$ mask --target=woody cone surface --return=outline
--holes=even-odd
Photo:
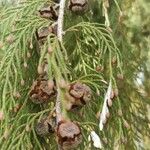
[[[87,9],[88,7],[88,1],[86,0],[69,0],[68,5],[69,11],[70,9],[73,13],[80,14],[84,13]]]
[[[91,96],[92,94],[91,89],[86,85],[78,82],[73,84],[70,86],[69,94],[72,95],[70,96],[74,98],[74,102],[72,104],[72,108],[80,106],[83,106],[91,100]]]
[[[33,102],[37,104],[42,104],[40,103],[48,102],[54,95],[55,97],[55,90],[53,86],[53,90],[48,84],[48,81],[45,79],[38,79],[34,82],[33,83],[33,84],[31,88],[30,95],[29,93],[30,98],[32,101]]]
[[[54,118],[43,117],[36,125],[35,128],[36,132],[38,135],[43,137],[44,136],[51,135],[49,134],[54,132],[55,123],[56,123]]]
[[[58,126],[57,131],[58,142],[62,149],[64,150],[68,150],[76,148],[82,141],[82,137],[80,128],[76,123],[69,121],[65,121],[61,122]]]

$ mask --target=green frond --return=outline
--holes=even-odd
[[[41,0],[27,0],[12,4],[0,1],[0,71],[0,149],[5,150],[27,150],[31,149],[40,150],[45,150],[49,149],[54,150],[58,148],[57,139],[57,135],[53,134],[48,137],[40,137],[36,132],[35,127],[37,122],[44,116],[54,111],[55,101],[50,103],[37,105],[31,102],[29,95],[33,81],[39,77],[38,68],[44,66],[47,72],[48,80],[55,80],[56,87],[59,87],[60,81],[64,80],[68,83],[72,84],[78,82],[84,83],[90,87],[92,91],[92,98],[90,102],[83,107],[76,110],[67,112],[62,108],[62,112],[67,114],[67,117],[78,123],[82,130],[83,139],[81,144],[78,149],[85,150],[96,149],[89,140],[90,131],[94,130],[99,135],[103,145],[103,149],[109,150],[113,149],[126,150],[130,149],[132,150],[143,149],[145,137],[150,137],[149,122],[147,108],[149,108],[149,86],[150,82],[149,69],[149,27],[149,13],[148,9],[149,3],[144,0],[132,1],[130,0],[126,1],[116,0],[112,1],[104,0],[90,0],[89,10],[83,15],[72,14],[68,9],[66,4],[64,25],[63,42],[60,42],[54,32],[50,34],[44,39],[43,45],[37,37],[37,32],[40,28],[56,25],[55,21],[51,19],[49,20],[39,17],[38,11],[45,3],[54,4],[55,2],[51,0],[47,1]],[[104,126],[104,130],[100,132],[99,125],[100,118],[99,114],[102,110],[105,96],[110,81],[112,84],[112,89],[117,96],[112,101],[113,105],[109,107],[109,118]],[[65,92],[63,88],[59,88],[62,107],[64,106]],[[143,14],[145,19],[143,20]]]

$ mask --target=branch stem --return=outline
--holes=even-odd
[[[64,15],[65,1],[67,0],[60,0],[60,4],[58,5],[60,5],[58,18],[58,22],[57,35],[60,42],[62,42],[63,32],[63,27]]]
[[[64,12],[65,4],[66,0],[60,0],[59,7],[60,5],[58,19],[57,36],[59,41],[62,42],[63,34],[63,28],[64,16]],[[57,119],[57,124],[62,120],[60,120],[61,118],[61,99],[59,98],[61,98],[60,94],[61,96],[61,92],[59,88],[59,86],[57,92],[56,107],[56,119],[57,117],[56,121]]]

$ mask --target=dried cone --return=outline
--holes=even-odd
[[[82,141],[81,129],[80,129],[79,125],[76,124],[76,123],[69,121],[62,121],[64,122],[60,122],[57,129],[58,142],[62,149],[64,150],[68,150],[76,148]]]
[[[45,117],[43,118],[37,123],[35,127],[36,133],[40,136],[46,136],[51,134],[49,133],[54,133],[54,129],[56,125],[56,119],[54,117],[52,118]]]
[[[13,43],[15,39],[13,35],[11,33],[10,35],[6,37],[6,41],[7,43],[12,44]]]
[[[97,72],[103,72],[104,71],[104,67],[102,66],[97,66],[96,69]]]
[[[57,20],[58,18],[58,14],[59,6],[57,5],[52,6],[47,4],[48,5],[46,5],[42,8],[39,10],[40,17],[44,18],[49,19]]]
[[[72,108],[78,107],[82,106],[86,104],[91,100],[91,96],[92,94],[91,89],[86,85],[78,82],[73,84],[70,86],[69,94],[74,98],[74,102],[72,102]]]
[[[86,0],[69,0],[68,5],[69,10],[70,10],[75,13],[77,14],[81,14],[85,12],[87,10],[88,6],[88,1]]]
[[[38,40],[40,45],[43,45],[46,40],[47,37],[51,34],[55,34],[56,36],[57,32],[57,26],[58,25],[54,24],[53,25],[45,27],[43,27],[37,30],[36,33],[37,40]]]
[[[39,40],[45,39],[51,32],[52,34],[52,28],[50,27],[41,27],[43,28],[38,29],[36,33],[38,41]]]
[[[54,84],[52,84],[53,86],[53,88],[49,86],[49,81],[45,79],[41,78],[40,80],[40,78],[38,79],[37,80],[33,82],[33,84],[31,88],[31,90],[29,95],[32,101],[33,102],[37,104],[41,104],[42,103],[47,102],[53,98],[55,96],[56,92]]]

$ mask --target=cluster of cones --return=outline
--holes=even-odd
[[[55,80],[47,80],[45,76],[43,77],[40,76],[37,80],[33,82],[29,95],[33,103],[38,104],[47,103],[51,101],[55,102],[55,99],[57,94],[57,90],[55,82]],[[87,104],[91,99],[92,92],[91,91],[90,87],[85,84],[78,82],[74,82],[76,83],[72,83],[69,85],[67,87],[64,94],[65,99],[67,102],[66,110],[72,110],[75,108],[81,107]]]
[[[37,123],[35,127],[36,132],[39,136],[44,137],[50,136],[50,135],[54,133],[56,135],[56,139],[61,148],[61,149],[66,150],[73,149],[77,147],[82,141],[82,138],[81,129],[78,123],[73,121],[68,120],[70,119],[65,119],[62,117],[61,121],[57,122],[57,118],[55,110],[54,112],[47,116],[43,116]],[[31,87],[29,94],[29,96],[32,102],[36,104],[47,104],[50,102],[56,103],[57,93],[57,88],[56,84],[55,79],[53,79],[49,80],[47,76],[46,70],[42,71],[41,72],[42,68],[38,67],[38,73],[40,74],[38,78],[34,81]],[[76,108],[80,108],[87,104],[90,101],[92,93],[90,88],[85,84],[78,82],[74,82],[76,83],[67,84],[67,88],[65,88],[64,97],[65,104],[64,108],[66,111],[70,111],[75,109]],[[39,44],[39,46],[45,45],[44,44],[46,40],[49,35],[52,36],[57,34],[57,23],[59,8],[59,0],[55,0],[54,3],[49,4],[47,3],[38,11],[38,15],[43,18],[49,20],[54,21],[54,23],[48,26],[39,28],[36,32],[36,36]],[[88,6],[87,0],[69,0],[68,3],[68,9],[72,12],[77,14],[81,14],[87,10],[87,6]]]
[[[56,113],[54,113],[50,116],[47,116],[42,118],[37,124],[36,127],[36,131],[39,136],[48,136],[53,133],[55,133],[57,141],[63,150],[71,149],[76,147],[80,144],[82,140],[82,136],[81,131],[79,124],[73,121],[71,121],[67,119],[62,119],[58,124],[57,126],[56,121]],[[73,110],[75,108],[80,108],[87,104],[90,101],[92,92],[90,88],[86,85],[82,83],[78,82],[71,84],[64,94],[66,99],[64,100],[68,103],[66,103],[65,108],[67,111]],[[51,81],[47,80],[44,78],[39,78],[33,83],[29,96],[33,103],[37,104],[41,104],[51,102],[55,102],[57,94],[56,85],[55,86],[55,81]]]
[[[37,30],[36,35],[38,40],[40,44],[43,44],[45,40],[48,35],[52,34],[56,35],[57,33],[57,22],[59,10],[59,6],[58,2],[60,1],[55,1],[55,3],[53,4],[49,4],[47,3],[39,10],[38,15],[41,17],[46,19],[55,21],[55,23],[45,27],[43,27]],[[88,1],[86,0],[69,0],[68,3],[68,9],[72,12],[76,14],[83,14],[88,8]]]
[[[82,136],[80,126],[79,127],[78,123],[68,120],[64,120],[60,121],[58,125],[56,127],[56,120],[55,116],[50,116],[52,117],[45,117],[40,120],[37,124],[35,129],[36,129],[37,134],[42,137],[50,136],[50,135],[54,133],[56,135],[56,139],[58,143],[62,150],[68,150],[76,148],[82,141]]]

